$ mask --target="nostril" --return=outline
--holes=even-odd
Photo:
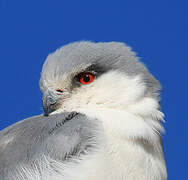
[[[60,89],[56,89],[56,92],[61,93],[63,93],[63,90],[59,88]]]

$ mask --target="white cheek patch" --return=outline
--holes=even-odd
[[[110,108],[120,108],[120,106],[127,106],[139,100],[139,99],[144,93],[146,88],[142,82],[141,78],[140,76],[132,77],[128,77],[123,73],[121,73],[116,71],[112,71],[102,75],[92,83],[88,85],[83,85],[75,92],[74,92],[72,96],[66,104],[66,107],[70,107],[81,108],[90,106]]]
[[[92,101],[92,103],[99,102],[103,101],[106,104],[114,103],[116,105],[121,104],[128,105],[134,102],[144,93],[145,89],[145,87],[141,80],[141,76],[133,77],[127,77],[124,73],[116,72],[118,71],[113,71],[101,76],[91,88],[90,91],[95,92],[94,101]]]

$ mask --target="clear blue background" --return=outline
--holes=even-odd
[[[108,41],[121,41],[126,43],[132,47],[155,76],[159,79],[163,86],[162,99],[162,106],[166,117],[164,141],[164,147],[168,170],[170,180],[182,180],[187,179],[188,161],[187,150],[188,152],[188,132],[187,134],[188,120],[187,116],[188,108],[188,55],[187,50],[188,34],[188,2],[180,0],[175,1],[159,0],[113,0],[52,0],[0,0],[0,93],[0,110],[1,114],[0,123],[0,129],[10,125],[22,119],[38,114],[42,113],[41,96],[38,84],[41,68],[44,61],[49,52],[53,52],[57,48],[69,42],[79,40]]]

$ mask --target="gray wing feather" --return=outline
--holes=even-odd
[[[31,166],[31,164],[44,156],[54,160],[63,162],[70,161],[74,157],[78,157],[82,154],[87,153],[91,151],[96,148],[97,140],[97,131],[100,130],[96,120],[89,120],[85,115],[74,113],[63,113],[65,114],[53,115],[46,117],[41,115],[30,118],[24,120],[19,122],[12,126],[7,128],[0,132],[0,180],[14,180],[8,177],[17,177],[15,169],[17,169],[18,165],[27,166]],[[15,176],[14,176],[13,171],[15,172]]]

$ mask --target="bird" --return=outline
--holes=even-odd
[[[42,101],[44,113],[20,121],[0,131],[0,180],[102,180],[106,179],[111,180],[167,180],[167,175],[166,164],[163,150],[162,139],[164,115],[161,110],[160,104],[161,98],[160,99],[161,86],[158,80],[153,76],[134,51],[127,45],[123,42],[106,42],[76,41],[63,46],[48,55],[43,65],[39,83],[42,94]]]

